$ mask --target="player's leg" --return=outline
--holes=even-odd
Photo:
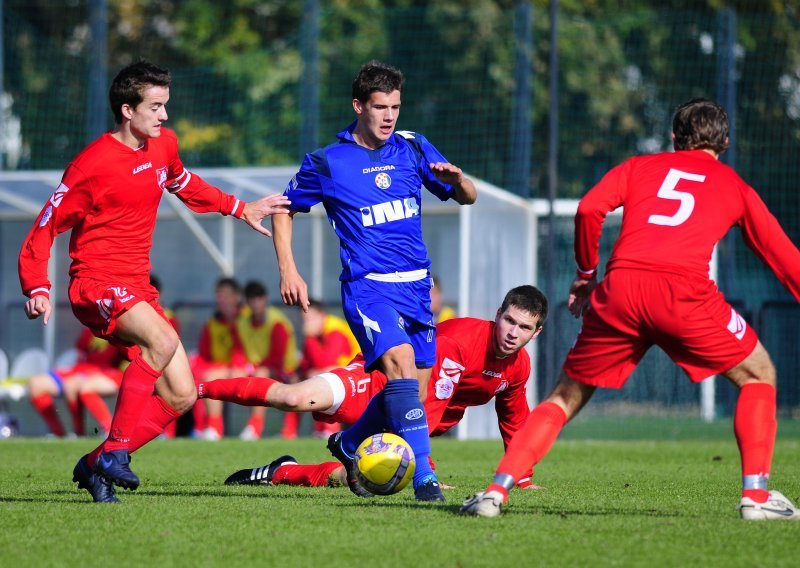
[[[319,464],[298,464],[295,458],[289,455],[284,455],[264,466],[244,469],[234,472],[225,480],[224,485],[287,485],[313,487],[338,487],[346,484],[346,475],[344,466],[338,462],[326,462]]]
[[[93,458],[97,456],[94,466],[98,474],[123,487],[134,489],[139,486],[139,479],[129,468],[129,454],[132,438],[144,410],[150,401],[156,382],[175,354],[180,344],[176,331],[158,311],[147,302],[140,301],[131,307],[117,318],[114,336],[128,343],[138,345],[140,349],[124,372],[111,425],[111,432],[105,442],[94,452],[89,455],[89,466],[93,463]],[[190,390],[194,397],[194,384]]]
[[[568,421],[578,413],[594,394],[596,387],[573,380],[562,370],[558,382],[549,396],[531,412],[524,424],[515,434],[497,468],[493,482],[487,489],[487,493],[497,491],[505,502],[509,492],[519,480],[529,475],[531,468],[544,458]]]
[[[781,493],[767,489],[777,428],[776,407],[776,374],[774,366],[765,348],[759,341],[752,353],[741,363],[723,374],[740,389],[734,419],[734,430],[741,457],[742,485],[742,498],[738,507],[743,518],[750,520],[800,520],[800,510]]]
[[[28,391],[31,404],[47,425],[51,433],[59,437],[64,437],[66,433],[57,413],[57,410],[55,406],[54,397],[63,396],[63,380],[56,370],[47,373],[31,376],[28,382]]]

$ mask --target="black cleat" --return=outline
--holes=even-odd
[[[115,491],[112,483],[94,473],[88,464],[88,455],[84,455],[78,462],[73,471],[73,482],[77,482],[80,489],[85,489],[92,495],[94,502],[109,503],[118,503],[119,499],[115,495]]]
[[[414,489],[416,501],[434,502],[445,501],[439,482],[434,478],[430,478]]]
[[[327,447],[333,456],[343,464],[345,468],[348,488],[357,496],[366,498],[374,495],[364,488],[358,481],[355,462],[353,458],[348,456],[342,448],[341,439],[341,432],[337,432],[328,438]]]
[[[271,485],[273,477],[278,468],[284,465],[291,464],[297,464],[296,459],[290,455],[284,455],[271,462],[270,464],[255,468],[239,470],[230,475],[224,482],[225,485]]]
[[[129,467],[130,457],[128,450],[124,449],[101,452],[98,458],[95,468],[95,473],[116,485],[123,488],[134,490],[138,488],[140,481],[138,477]]]

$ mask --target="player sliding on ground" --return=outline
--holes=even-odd
[[[427,412],[430,436],[439,436],[461,421],[467,407],[483,405],[494,398],[501,435],[505,445],[529,413],[525,387],[531,373],[530,357],[523,348],[541,332],[548,310],[547,299],[536,287],[526,285],[514,288],[507,293],[493,321],[471,318],[456,318],[440,324],[437,329],[436,359],[424,404]],[[267,378],[240,378],[198,384],[198,395],[203,398],[213,398],[245,405],[264,405],[295,412],[314,412],[315,419],[333,423],[354,423],[368,407],[371,398],[384,396],[386,376],[379,371],[365,372],[363,357],[358,356],[349,366],[318,375],[298,384],[289,385]],[[229,477],[226,483],[283,484],[323,486],[345,474],[342,464],[338,462],[301,466],[290,456],[284,456],[265,466],[242,470]],[[529,480],[520,478],[520,486],[530,486]],[[371,495],[362,488],[362,497]]]
[[[731,308],[708,275],[713,248],[734,225],[739,227],[748,246],[772,269],[782,284],[800,301],[800,254],[757,194],[732,169],[717,160],[728,147],[728,118],[724,109],[710,100],[694,99],[678,108],[673,120],[674,152],[634,157],[614,168],[581,200],[575,220],[575,252],[579,273],[570,288],[568,307],[575,317],[583,316],[582,328],[564,363],[557,385],[547,399],[537,406],[514,437],[488,488],[465,501],[460,513],[489,517],[498,516],[515,482],[546,455],[567,421],[576,415],[599,387],[620,388],[652,344],[660,347],[696,382],[721,373],[740,389],[733,425],[741,456],[742,491],[738,509],[745,520],[800,519],[800,513],[783,494],[767,489],[776,430],[776,373],[770,357],[750,326]],[[597,278],[599,240],[605,215],[623,205],[623,224],[601,283]]]

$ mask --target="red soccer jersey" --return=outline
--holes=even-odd
[[[158,206],[165,188],[174,193],[190,208],[198,212],[216,212],[241,216],[244,204],[233,196],[222,192],[186,170],[179,157],[177,138],[171,130],[162,127],[160,137],[148,139],[142,147],[135,150],[121,143],[109,133],[104,134],[84,149],[67,167],[60,185],[42,210],[23,244],[19,258],[19,274],[23,294],[46,293],[51,286],[47,276],[47,263],[55,236],[72,228],[69,250],[71,259],[70,276],[125,281],[133,286],[145,289],[149,287],[150,253]]]
[[[499,426],[505,446],[509,443],[513,435],[522,425],[530,412],[526,394],[526,385],[531,373],[530,357],[524,349],[504,359],[495,357],[493,344],[494,322],[475,318],[455,318],[437,325],[437,361],[432,370],[425,405],[431,436],[441,435],[457,424],[463,417],[466,408],[486,404],[494,397]]]
[[[585,276],[592,275],[599,262],[599,240],[603,221],[608,213],[620,206],[624,206],[622,227],[606,269],[629,268],[671,272],[682,275],[694,275],[707,279],[712,249],[731,227],[739,225],[746,244],[774,271],[780,282],[800,301],[800,253],[755,191],[738,176],[735,171],[702,149],[633,157],[611,170],[581,199],[576,217],[575,250],[579,273]]]

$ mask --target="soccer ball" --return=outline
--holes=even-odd
[[[415,458],[413,451],[406,441],[399,436],[389,433],[381,433],[369,437],[360,444],[355,453],[355,460],[358,480],[365,489],[377,495],[389,495],[401,491],[413,477],[416,465]]]

